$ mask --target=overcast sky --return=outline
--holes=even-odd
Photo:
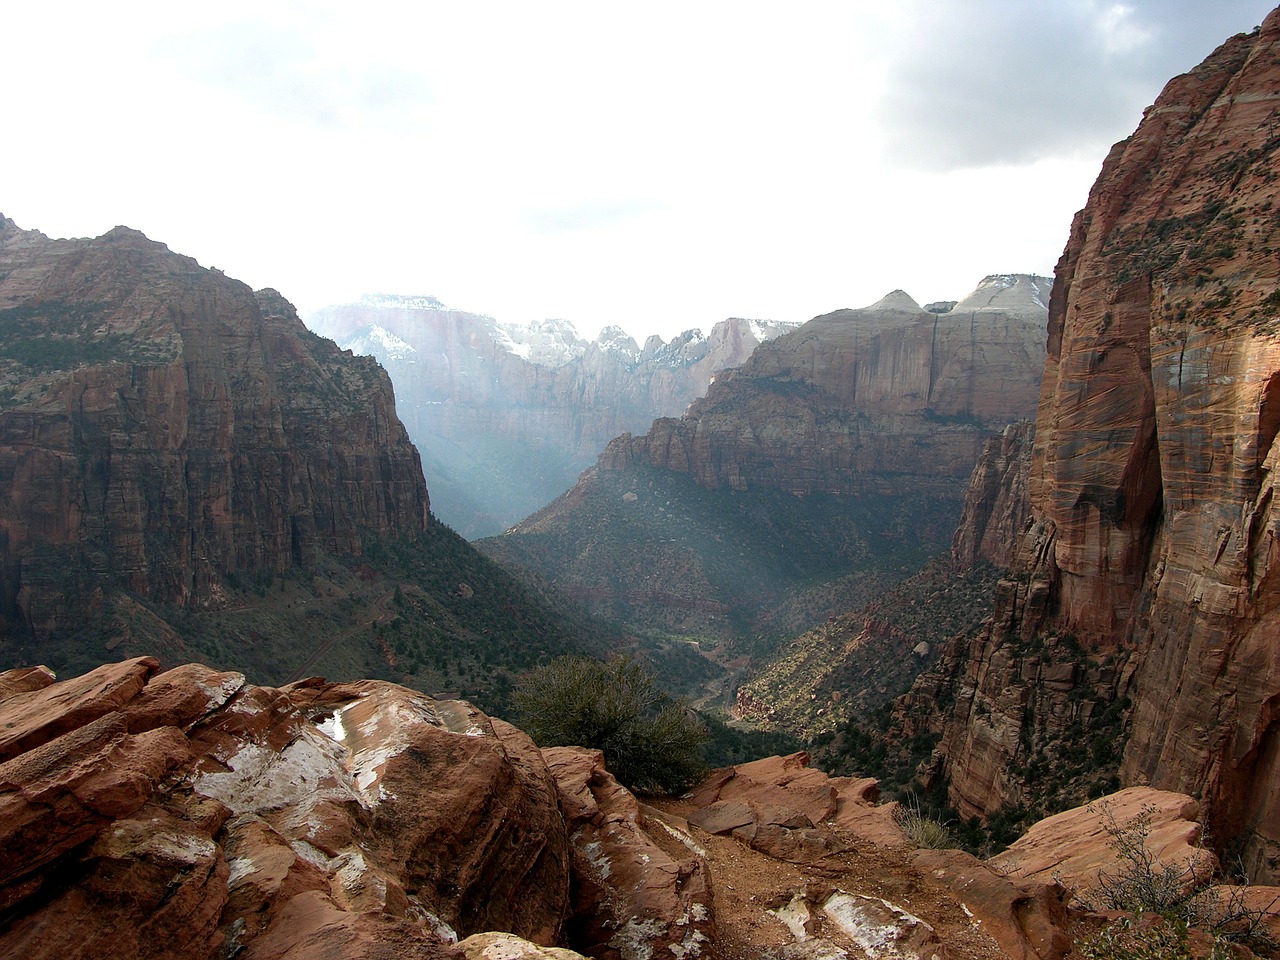
[[[305,311],[372,292],[431,294],[453,306],[516,322],[560,316],[591,336],[606,323],[665,336],[734,315],[799,321],[844,306],[862,306],[900,286],[921,302],[961,298],[988,272],[1051,272],[1107,149],[1131,132],[1167,79],[1194,66],[1225,38],[1258,25],[1272,4],[1242,0],[920,0],[771,3],[737,2],[382,2],[60,3],[0,5],[6,92],[0,100],[0,213],[52,236],[93,236],[123,223],[256,287],[274,286]]]

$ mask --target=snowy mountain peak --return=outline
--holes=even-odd
[[[558,319],[545,319],[525,324],[513,323],[497,324],[495,339],[500,346],[515,355],[541,366],[557,367],[582,355],[588,346],[587,342],[580,337],[572,323]]]
[[[373,356],[383,363],[390,361],[413,361],[413,355],[417,353],[416,349],[405,341],[375,322],[339,345],[359,355]]]
[[[418,295],[405,295],[374,293],[362,296],[356,305],[364,307],[387,309],[402,309],[442,311],[450,309],[436,298],[432,296]]]
[[[615,325],[607,325],[601,331],[593,344],[602,351],[620,353],[630,358],[635,358],[639,356],[640,350],[634,339],[623,329]]]
[[[1016,311],[1021,310],[1047,310],[1052,284],[1051,278],[1028,274],[993,274],[984,278],[972,293],[955,305],[952,312],[957,313],[984,310]]]

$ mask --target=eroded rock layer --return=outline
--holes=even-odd
[[[1043,345],[1042,323],[1050,285],[1042,277],[992,276],[946,314],[929,313],[899,290],[866,309],[838,311],[812,320],[796,331],[760,347],[744,365],[721,376],[683,418],[658,420],[644,437],[624,437],[612,442],[599,461],[602,469],[621,469],[635,460],[689,475],[708,489],[776,488],[795,495],[889,493],[927,489],[958,498],[990,431],[1001,429],[1035,404]]]
[[[227,572],[275,572],[306,563],[318,552],[358,555],[364,532],[423,531],[429,502],[417,454],[397,417],[389,380],[373,360],[351,357],[304,328],[290,304],[273,291],[252,292],[248,287],[123,227],[93,240],[53,240],[0,219],[0,477],[0,616],[9,628],[45,631],[74,625],[114,590],[191,607],[213,602]]]
[[[1280,185],[1275,176],[1280,125],[1280,11],[1254,33],[1231,38],[1195,70],[1170,82],[1132,137],[1113,148],[1059,262],[1050,310],[1049,345],[1029,484],[1033,522],[1020,547],[1019,576],[1003,586],[995,627],[957,658],[956,711],[942,742],[954,799],[967,814],[1022,800],[1026,779],[1009,768],[1031,762],[1044,731],[1089,723],[1089,710],[1129,695],[1134,705],[1121,779],[1199,796],[1218,840],[1245,839],[1256,871],[1273,877],[1280,868],[1280,710],[1280,655],[1276,584],[1277,524],[1272,507],[1280,408]],[[1068,674],[1050,679],[1036,645],[1046,636],[1086,648]]]

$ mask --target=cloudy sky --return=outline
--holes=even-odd
[[[1258,25],[1272,4],[1245,0],[923,0],[815,2],[417,2],[280,0],[210,4],[95,2],[5,3],[0,10],[7,92],[0,100],[0,210],[23,227],[58,236],[91,236],[123,223],[256,287],[275,286],[304,311],[376,291],[435,295],[450,305],[514,321],[561,316],[591,336],[605,323],[667,335],[734,315],[799,321],[842,306],[861,306],[900,286],[921,302],[962,297],[988,272],[1050,272],[1110,144],[1129,134],[1167,79],[1194,66],[1226,37]]]

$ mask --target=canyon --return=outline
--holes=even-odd
[[[692,328],[666,342],[654,334],[641,346],[621,328],[607,325],[593,341],[584,340],[566,321],[548,320],[525,325],[503,324],[487,316],[449,308],[433,298],[372,295],[356,303],[326,307],[305,317],[310,328],[357,353],[375,356],[395,383],[399,413],[422,456],[435,515],[469,539],[498,534],[568,490],[614,436],[646,430],[655,418],[680,415],[721,371],[741,364],[760,343],[795,328],[799,324],[733,318],[716,323],[707,334]]]
[[[435,689],[468,689],[478,696],[495,683],[500,660],[516,663],[593,646],[585,632],[477,554],[433,518],[418,454],[398,417],[391,381],[373,359],[353,356],[306,329],[289,303],[274,290],[257,291],[122,226],[96,239],[54,240],[0,217],[0,506],[0,665],[47,662],[58,668],[87,669],[111,654],[148,653],[174,663],[196,658],[251,670],[257,678],[282,680],[319,664],[341,676],[408,676]]]
[[[925,310],[899,290],[864,309],[836,311],[759,346],[743,364],[722,374],[682,417],[657,419],[645,434],[616,437],[570,491],[501,536],[477,542],[482,550],[505,564],[529,570],[590,609],[644,631],[737,642],[752,638],[767,645],[855,608],[907,577],[951,542],[971,472],[988,438],[1013,420],[1029,417],[1038,399],[1050,281],[1027,275],[992,275],[960,302]]]

